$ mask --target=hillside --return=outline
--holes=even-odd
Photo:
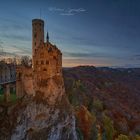
[[[0,140],[7,139],[5,140],[18,139],[29,139],[33,140],[37,139],[44,140],[48,139],[53,140],[69,140],[67,139],[74,140],[76,139],[81,140],[140,140],[140,73],[140,69],[124,69],[100,68],[96,68],[92,66],[78,66],[80,67],[68,68],[64,68],[63,71],[65,91],[63,87],[62,93],[66,91],[66,95],[62,96],[61,102],[57,102],[53,105],[49,105],[47,100],[43,96],[40,92],[34,96],[26,96],[13,102],[6,103],[2,102],[0,104]],[[58,93],[58,99],[61,95],[61,92]]]
[[[135,135],[140,134],[140,78],[140,69],[119,69],[105,68],[107,67],[101,68],[96,68],[92,66],[81,66],[77,67],[71,68],[66,68],[63,70],[65,82],[66,92],[68,96],[71,103],[76,110],[78,106],[79,107],[86,107],[88,112],[95,115],[92,116],[96,117],[96,128],[98,125],[102,128],[97,132],[101,131],[100,133],[103,135],[105,127],[104,123],[103,125],[104,116],[108,116],[112,122],[113,123],[114,131],[115,129],[114,137],[119,136],[117,135],[122,134],[129,135],[133,140]],[[83,133],[84,138],[86,138],[85,133],[83,129]],[[80,126],[81,130],[85,126]],[[91,127],[93,126],[88,126]]]

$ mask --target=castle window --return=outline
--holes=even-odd
[[[18,78],[21,78],[21,73],[19,73],[18,76]]]
[[[49,61],[47,59],[46,62],[47,66],[49,63]]]
[[[43,59],[41,62],[42,66],[44,63]]]
[[[34,38],[38,37],[37,36],[36,32],[34,35]]]
[[[54,56],[53,57],[56,61],[56,57]]]
[[[44,68],[43,71],[47,71],[48,70]]]
[[[38,65],[38,61],[36,61],[36,65]]]

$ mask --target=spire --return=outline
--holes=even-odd
[[[46,41],[49,42],[49,33],[47,31],[47,34]]]

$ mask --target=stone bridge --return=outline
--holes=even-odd
[[[6,63],[1,61],[0,64],[0,88],[3,88],[4,93],[4,97],[5,101],[9,101],[10,95],[10,91],[11,89],[15,90],[16,74],[16,66],[13,64],[6,64]]]

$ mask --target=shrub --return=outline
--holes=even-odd
[[[117,139],[114,140],[129,140],[128,136],[121,134],[120,134]]]

